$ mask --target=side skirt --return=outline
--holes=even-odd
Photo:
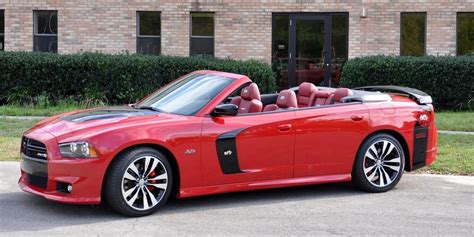
[[[306,177],[301,177],[271,180],[258,181],[239,183],[218,185],[212,186],[208,186],[193,188],[181,189],[177,197],[182,198],[215,194],[235,192],[247,191],[285,187],[301,186],[308,185],[328,183],[345,182],[351,180],[351,174],[343,174],[339,175],[316,176]]]

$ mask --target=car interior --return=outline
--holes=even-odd
[[[274,111],[295,108],[317,107],[322,106],[344,103],[343,98],[354,94],[354,92],[347,88],[337,88],[316,87],[313,83],[303,82],[297,87],[283,90],[278,93],[261,95],[257,83],[251,83],[240,90],[240,96],[236,96],[231,98],[229,103],[234,104],[238,106],[238,114],[252,113]]]

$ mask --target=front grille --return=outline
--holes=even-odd
[[[27,173],[27,178],[29,183],[34,186],[41,187],[39,188],[46,189],[47,187],[47,178],[42,177],[34,175],[28,174]]]
[[[26,156],[34,158],[43,160],[47,160],[47,155],[46,146],[42,143],[38,141],[25,137],[23,137],[22,140],[21,150]]]

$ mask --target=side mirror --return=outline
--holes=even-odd
[[[219,116],[234,116],[238,114],[238,106],[234,104],[220,104],[222,105],[218,105],[214,110],[211,115],[214,116],[218,117]]]

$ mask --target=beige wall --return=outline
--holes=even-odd
[[[215,11],[215,56],[242,59],[256,58],[269,62],[271,58],[272,12],[349,12],[349,57],[379,54],[399,54],[400,22],[400,12],[409,11],[427,12],[427,54],[434,55],[455,54],[456,42],[456,12],[474,11],[474,0],[193,0],[65,0],[0,0],[0,9],[5,9],[5,51],[31,51],[33,43],[33,10],[58,10],[58,53],[74,53],[80,51],[100,51],[110,53],[126,51],[134,53],[136,49],[136,11],[153,10],[162,12],[162,53],[172,55],[189,55],[189,11]],[[363,7],[369,12],[367,18],[360,18],[360,12]]]

